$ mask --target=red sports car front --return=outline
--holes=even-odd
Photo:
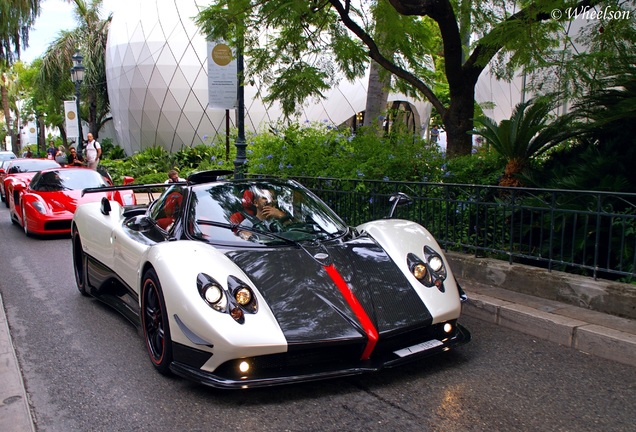
[[[68,167],[41,171],[34,176],[29,185],[19,189],[19,200],[11,208],[12,212],[11,217],[23,227],[26,234],[69,234],[72,219],[78,205],[88,202],[99,201],[104,197],[117,201],[122,205],[135,205],[136,201],[133,191],[117,191],[89,194],[82,196],[82,190],[86,188],[95,188],[112,186],[109,180],[97,172],[87,168],[74,168]]]

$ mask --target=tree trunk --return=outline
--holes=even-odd
[[[91,91],[89,94],[89,117],[88,115],[89,130],[93,135],[95,140],[97,140],[99,133],[99,128],[97,118],[97,97],[95,93]]]
[[[5,123],[8,130],[7,135],[11,137],[12,147],[12,151],[14,151],[15,136],[11,122],[8,94],[7,88],[4,84],[4,79],[3,83],[0,87],[0,93],[2,101],[2,107],[4,112],[5,118]]]
[[[443,121],[446,133],[447,143],[447,157],[452,158],[459,156],[472,154],[472,135],[468,133],[473,127],[474,105],[474,87],[468,83],[460,88],[451,98],[451,102],[447,110],[443,116]]]
[[[391,74],[387,72],[383,74],[381,72],[383,68],[376,62],[371,59],[365,113],[363,125],[375,127],[379,133],[382,129],[383,121],[379,116],[385,112],[389,95],[388,90],[390,86]]]

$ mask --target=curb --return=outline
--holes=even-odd
[[[585,353],[636,367],[636,321],[624,318],[606,316],[606,314],[582,309],[567,305],[560,305],[553,301],[536,298],[520,297],[524,294],[518,294],[515,302],[477,293],[479,289],[477,284],[466,281],[461,282],[468,296],[468,301],[462,305],[462,314],[515,330],[538,338],[548,340],[564,346],[573,348]],[[528,305],[534,303],[534,308]],[[508,295],[504,292],[501,297]],[[604,325],[596,323],[601,321]]]
[[[1,295],[0,296],[0,381],[2,384],[0,387],[0,430],[7,432],[35,432],[35,428],[28,401],[21,372],[12,341]]]

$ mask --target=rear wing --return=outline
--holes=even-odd
[[[158,188],[162,190],[175,185],[192,185],[213,182],[221,180],[220,177],[233,174],[233,171],[227,170],[208,170],[210,171],[195,172],[190,174],[185,182],[156,183],[154,184],[141,184],[137,185],[133,184],[129,184],[118,186],[114,186],[91,188],[86,188],[82,190],[82,196],[88,193],[128,190],[147,192],[151,198],[153,192],[156,192]]]

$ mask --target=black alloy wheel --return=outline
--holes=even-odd
[[[72,238],[72,245],[73,267],[77,288],[82,295],[88,295],[86,288],[87,282],[86,272],[87,264],[87,257],[82,248],[82,244],[79,232],[77,227],[73,227]]]
[[[169,327],[168,316],[162,291],[156,272],[151,268],[145,272],[143,279],[141,303],[141,311],[142,325],[145,343],[151,361],[158,372],[165,375],[171,373],[169,368],[172,361],[172,344]]]

